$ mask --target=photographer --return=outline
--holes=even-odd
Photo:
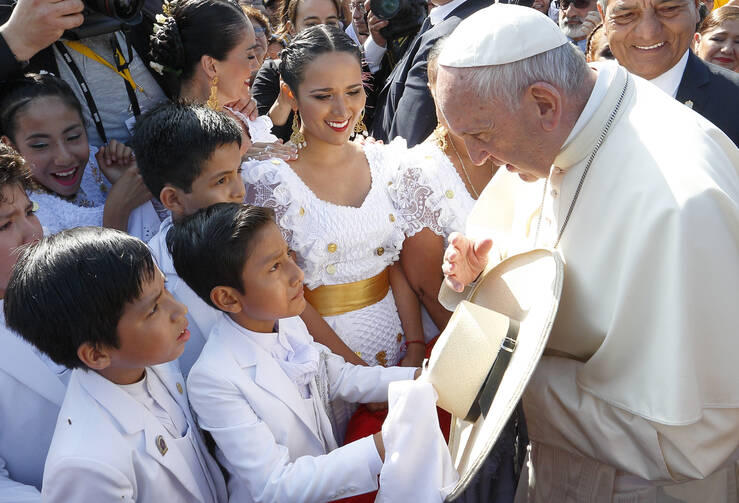
[[[0,0],[0,66],[0,80],[5,81],[21,76],[25,73],[45,71],[58,76],[70,84],[77,98],[82,104],[90,144],[98,147],[114,139],[124,143],[130,139],[132,126],[136,116],[166,98],[148,64],[148,46],[155,13],[161,12],[162,0],[148,0],[143,9],[134,2],[126,1],[114,2],[104,8],[137,13],[142,10],[143,20],[129,27],[92,9],[98,2],[75,0]]]
[[[411,147],[425,140],[432,132],[437,124],[434,103],[427,85],[427,60],[429,52],[437,40],[451,33],[461,20],[482,8],[492,4],[494,0],[431,0],[435,7],[431,11],[400,61],[394,67],[379,93],[371,131],[372,136],[387,142],[398,136],[405,138]],[[375,60],[377,52],[372,49],[372,43],[382,47],[383,38],[380,30],[386,26],[385,22],[380,22],[369,8],[369,2],[365,2],[368,9],[368,22],[372,39],[365,44],[368,61]]]

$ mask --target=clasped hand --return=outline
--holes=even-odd
[[[488,263],[488,254],[493,244],[491,239],[473,240],[456,232],[449,235],[449,244],[444,254],[442,268],[447,286],[457,292],[462,292],[466,286],[477,279]]]

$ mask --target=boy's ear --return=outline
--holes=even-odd
[[[79,346],[77,353],[78,358],[89,368],[98,371],[103,370],[111,364],[111,356],[107,348],[93,345],[87,342],[86,342]]]
[[[180,190],[170,185],[165,185],[162,189],[159,195],[159,199],[164,206],[173,213],[184,214],[185,210],[183,203],[180,197]]]
[[[210,298],[214,305],[220,310],[229,313],[236,314],[242,311],[243,307],[235,289],[227,286],[216,286],[211,291]]]

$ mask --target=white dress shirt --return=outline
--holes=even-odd
[[[658,87],[663,91],[674,98],[676,97],[678,88],[687,64],[689,52],[689,48],[684,54],[677,64],[670,69],[650,81],[652,83]]]

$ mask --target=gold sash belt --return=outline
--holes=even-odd
[[[324,285],[311,290],[305,287],[304,294],[305,298],[317,311],[322,316],[333,316],[357,310],[379,302],[387,295],[389,288],[389,274],[387,268],[375,276],[362,280],[350,283],[331,285]]]

